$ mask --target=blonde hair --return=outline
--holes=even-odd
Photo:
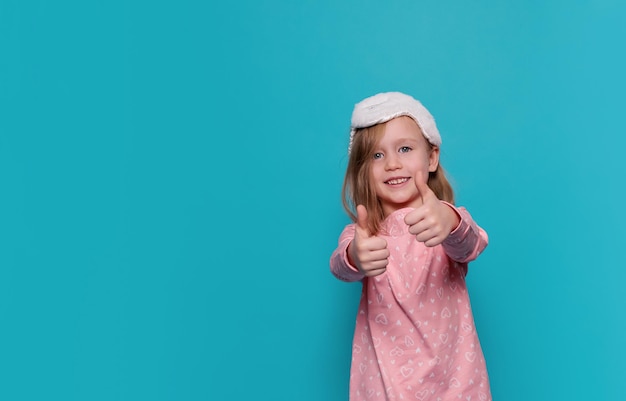
[[[355,132],[347,168],[342,189],[342,200],[343,206],[352,221],[356,222],[357,218],[355,210],[357,205],[364,205],[368,212],[368,228],[373,233],[378,233],[384,217],[382,206],[370,181],[370,172],[374,149],[385,130],[385,122],[370,127],[359,129]],[[440,200],[454,204],[454,194],[453,189],[446,176],[444,170],[439,163],[436,171],[429,173],[428,185]],[[427,141],[431,151],[436,146]]]

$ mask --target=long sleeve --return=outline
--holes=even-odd
[[[446,203],[454,209],[459,215],[461,219],[459,226],[443,241],[442,245],[446,254],[453,260],[462,263],[467,263],[475,259],[484,250],[488,243],[488,236],[486,232],[476,224],[467,210],[463,207],[455,207]]]
[[[330,260],[330,269],[333,275],[340,280],[348,282],[353,282],[362,280],[365,276],[348,262],[347,253],[347,249],[355,234],[355,224],[349,224],[344,229],[339,238],[338,246],[332,254]]]
[[[485,360],[477,334],[465,279],[470,259],[475,258],[487,245],[487,235],[474,223],[466,210],[454,208],[459,217],[457,226],[442,244],[428,247],[409,232],[404,218],[414,209],[408,207],[391,212],[382,223],[379,236],[385,239],[389,255],[385,273],[370,279],[364,277],[354,331],[350,379],[350,401],[373,401],[421,399],[462,400],[491,400],[489,383]],[[330,261],[335,275],[346,280],[358,276],[350,271],[344,256],[355,230],[353,226],[341,234],[338,247]]]

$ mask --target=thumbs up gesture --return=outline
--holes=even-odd
[[[385,272],[388,262],[389,252],[387,248],[387,243],[383,238],[373,235],[368,228],[367,221],[368,216],[366,208],[362,205],[357,205],[357,219],[354,238],[348,247],[348,256],[350,263],[356,266],[365,276],[370,277],[376,276]]]
[[[452,208],[441,202],[427,184],[427,174],[420,173],[415,176],[415,185],[422,199],[422,205],[417,208],[406,215],[404,220],[409,227],[409,232],[415,235],[417,240],[424,243],[427,247],[433,247],[443,242],[452,231],[460,222],[458,215]]]

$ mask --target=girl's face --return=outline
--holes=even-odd
[[[433,172],[437,169],[439,158],[439,148],[430,146],[415,121],[406,115],[392,119],[386,123],[384,133],[374,148],[373,159],[371,163],[370,177],[377,196],[381,203],[383,211],[385,217],[396,210],[407,207],[416,208],[422,204],[422,199],[416,187],[415,179],[427,180],[429,172]]]

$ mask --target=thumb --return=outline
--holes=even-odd
[[[371,236],[371,234],[368,225],[368,216],[367,209],[362,205],[358,205],[356,210],[357,214],[357,222],[356,220],[357,229],[367,236]]]
[[[428,174],[420,171],[414,176],[415,185],[423,201],[426,199],[424,198],[432,194],[434,194],[428,185]]]

